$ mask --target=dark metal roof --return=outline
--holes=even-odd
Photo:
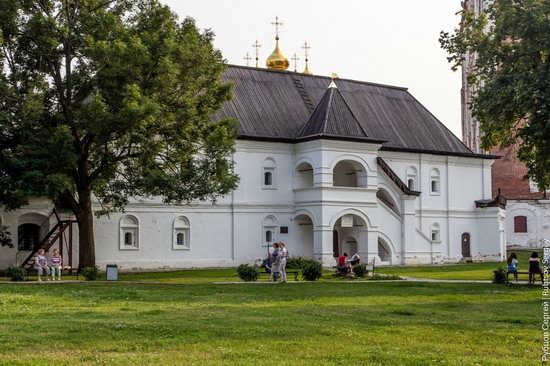
[[[328,87],[324,95],[319,102],[300,132],[298,136],[300,138],[329,135],[334,137],[339,136],[345,138],[349,137],[363,139],[369,138],[367,134],[362,127],[339,91],[336,87]]]
[[[326,91],[331,79],[326,77],[232,65],[228,65],[223,80],[234,84],[234,97],[224,105],[216,117],[230,116],[239,120],[239,137],[245,139],[294,142],[305,136],[323,138],[323,133],[334,138],[361,140],[368,134],[368,140],[384,142],[381,149],[491,158],[495,157],[473,153],[404,88],[344,79],[336,79],[337,92]],[[324,128],[321,122],[324,116],[328,117]],[[334,105],[330,108],[331,100]]]

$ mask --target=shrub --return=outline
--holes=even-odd
[[[259,271],[256,267],[250,266],[247,264],[242,264],[237,268],[237,273],[240,279],[247,282],[254,281],[256,281],[259,275]]]
[[[11,281],[24,281],[25,279],[25,273],[23,268],[16,266],[9,266],[6,271],[6,275],[10,280]]]
[[[292,257],[287,260],[287,263],[286,268],[291,269],[298,270],[302,270],[308,265],[312,263],[318,263],[315,259],[303,257]]]
[[[86,267],[82,269],[82,274],[85,279],[89,281],[92,281],[97,280],[98,276],[98,268],[96,267]]]
[[[316,261],[312,261],[314,262],[309,263],[303,268],[302,273],[302,277],[307,281],[315,281],[320,278],[322,277],[322,267],[320,263]]]
[[[505,284],[506,282],[506,269],[502,267],[498,267],[497,269],[493,270],[493,283],[496,284]]]
[[[370,280],[402,280],[402,278],[396,275],[390,275],[392,274],[387,275],[383,274],[376,274],[369,277],[367,278]]]
[[[358,263],[360,264],[355,264],[353,267],[353,271],[357,277],[365,277],[365,275],[367,272],[366,268],[366,264],[362,264]]]

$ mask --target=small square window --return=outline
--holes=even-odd
[[[280,233],[284,234],[288,234],[288,227],[286,226],[281,226],[280,229]]]

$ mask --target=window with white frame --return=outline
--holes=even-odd
[[[440,193],[440,177],[439,170],[435,168],[431,170],[430,187],[430,193],[433,195],[439,195]]]
[[[276,164],[274,158],[268,158],[264,160],[263,164],[262,183],[262,187],[265,189],[276,189]]]
[[[276,234],[276,230],[278,226],[277,220],[274,216],[270,215],[264,219],[263,224],[263,241],[264,241],[263,245],[265,246],[269,246],[274,242],[276,241],[275,234]]]
[[[440,227],[438,223],[433,223],[431,227],[431,241],[434,242],[440,242],[441,240],[440,231]]]
[[[130,215],[124,215],[120,221],[120,250],[134,250],[139,249],[139,223],[137,217]]]
[[[175,219],[173,225],[173,250],[190,250],[190,226],[189,221],[185,216],[180,216]]]
[[[406,173],[407,181],[407,185],[410,190],[416,190],[417,184],[417,171],[416,167],[412,166],[410,166],[409,168],[408,166]]]

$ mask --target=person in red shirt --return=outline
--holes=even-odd
[[[348,253],[344,252],[343,255],[339,256],[338,259],[338,272],[340,272],[342,274],[347,274],[349,273],[351,268],[347,262]]]

